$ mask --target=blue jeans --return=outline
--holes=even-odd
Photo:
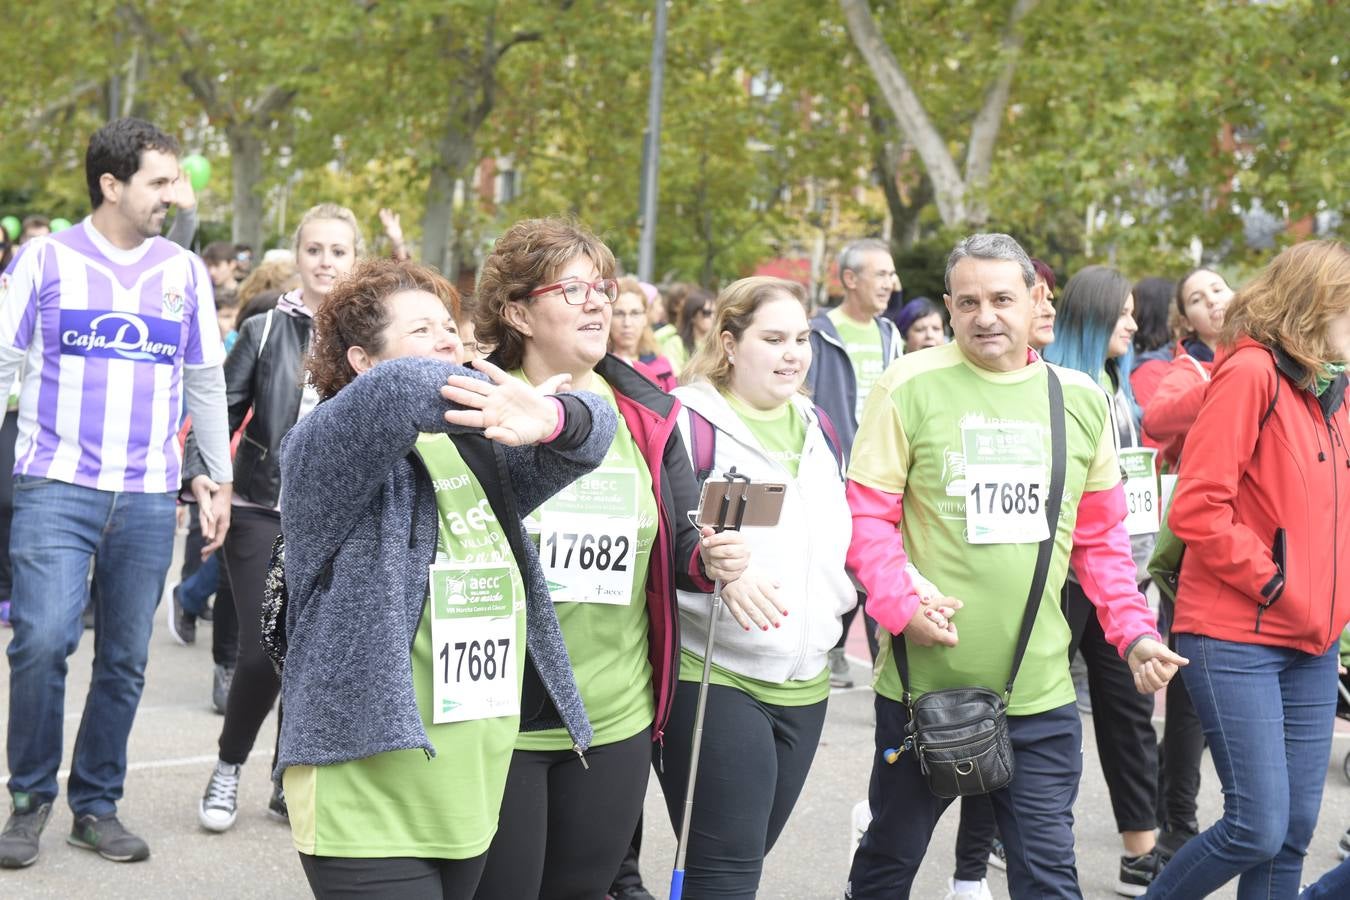
[[[1191,661],[1182,674],[1207,738],[1224,793],[1224,817],[1181,849],[1151,886],[1147,898],[1191,898],[1205,896],[1237,877],[1239,900],[1297,897],[1303,860],[1318,817],[1332,741],[1337,687],[1337,646],[1316,656],[1291,649],[1233,642],[1191,634],[1177,634],[1177,650]]]
[[[1009,888],[1012,897],[1081,898],[1074,854],[1073,813],[1082,767],[1082,731],[1077,709],[1071,704],[1038,714],[1008,717],[1009,736],[1014,752],[1014,779],[1009,786],[988,795],[1006,851]],[[908,895],[937,822],[952,801],[932,794],[913,751],[904,751],[892,765],[884,761],[884,750],[903,745],[908,715],[902,703],[878,695],[875,699],[876,743],[868,799],[874,816],[854,855],[845,896],[851,900],[891,900]]]
[[[16,475],[11,553],[14,581],[12,616],[14,635],[7,652],[11,671],[7,752],[11,794],[26,793],[41,801],[53,801],[58,792],[57,775],[62,758],[64,701],[68,659],[82,635],[81,614],[87,600],[91,564],[101,592],[95,619],[95,652],[91,684],[76,740],[68,785],[68,803],[76,815],[115,813],[125,777],[127,740],[141,695],[154,615],[172,556],[175,524],[175,497],[169,493],[143,494],[101,491],[42,478]]]
[[[220,575],[220,565],[217,553],[212,553],[194,572],[181,582],[178,591],[179,601],[184,611],[194,616],[201,615],[206,609],[208,600],[213,594],[217,593]]]
[[[1311,885],[1299,896],[1299,900],[1337,900],[1341,898],[1350,897],[1350,859],[1347,859],[1335,868],[1327,872],[1316,882]]]

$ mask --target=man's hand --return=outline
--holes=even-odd
[[[202,561],[222,546],[229,527],[231,514],[232,483],[217,484],[206,475],[197,475],[192,479],[191,488],[199,508],[199,519],[204,545],[201,551]]]
[[[197,199],[188,174],[180,167],[179,175],[172,187],[173,193],[172,203],[180,210],[191,210],[197,205]]]
[[[1133,674],[1137,691],[1142,694],[1151,694],[1165,687],[1176,674],[1180,667],[1188,664],[1189,660],[1173,652],[1162,643],[1155,639],[1146,637],[1138,641],[1130,651],[1127,662]]]
[[[936,597],[921,601],[919,606],[903,631],[905,638],[919,646],[956,646],[958,642],[957,629],[950,619],[963,605],[959,599],[952,597]]]

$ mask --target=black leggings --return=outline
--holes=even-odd
[[[1066,582],[1063,594],[1064,611],[1073,636],[1069,650],[1070,658],[1078,648],[1087,666],[1089,689],[1094,714],[1092,718],[1099,759],[1110,797],[1118,832],[1150,831],[1155,827],[1158,774],[1157,736],[1152,723],[1154,696],[1139,694],[1127,664],[1107,641],[1092,603],[1077,582]]]
[[[1173,677],[1166,690],[1166,713],[1162,740],[1159,745],[1158,825],[1165,830],[1193,834],[1199,831],[1197,801],[1201,780],[1200,766],[1206,741],[1200,721],[1182,677]],[[1169,648],[1175,650],[1175,635],[1170,632],[1170,624],[1174,611],[1174,604],[1164,597],[1162,605],[1162,618],[1167,619]]]
[[[477,900],[597,900],[605,895],[631,842],[643,807],[652,752],[650,729],[625,740],[589,749],[585,755],[586,769],[574,751],[515,751],[512,756],[496,834],[487,855],[487,864],[477,892]]]
[[[238,626],[238,654],[219,743],[220,760],[229,764],[242,764],[247,761],[259,731],[279,694],[279,679],[262,646],[260,618],[263,588],[272,545],[280,530],[280,516],[275,511],[236,506],[232,511],[232,522],[222,549],[226,575],[231,586]]]
[[[765,858],[784,828],[807,777],[824,724],[827,700],[805,706],[776,706],[762,703],[737,688],[709,685],[693,814],[686,856],[685,895],[690,898],[755,898]],[[697,683],[679,682],[665,742],[663,771],[658,772],[673,828],[678,835],[683,816],[698,690]]]
[[[353,858],[314,856],[302,853],[299,858],[315,898],[361,898],[365,900],[471,900],[485,864],[486,854],[463,860],[405,857],[383,858]]]

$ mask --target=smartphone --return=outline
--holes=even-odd
[[[709,481],[704,482],[695,521],[698,526],[725,527],[772,527],[778,523],[785,497],[786,485],[781,483],[749,483],[738,481]]]

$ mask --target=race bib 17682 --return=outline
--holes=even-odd
[[[582,602],[625,605],[631,601],[637,537],[637,473],[631,470],[604,469],[583,477],[549,500],[540,510],[539,549],[542,566],[554,602]]]

